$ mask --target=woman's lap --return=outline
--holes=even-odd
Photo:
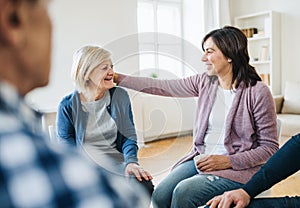
[[[236,182],[220,177],[212,175],[196,175],[179,183],[176,187],[173,192],[172,203],[172,207],[182,208],[185,207],[190,207],[188,208],[197,207],[203,205],[209,200],[215,196],[221,194],[225,191],[234,189],[239,188],[243,185],[240,183]]]
[[[153,194],[153,201],[156,206],[161,208],[164,207],[196,207],[207,202],[211,198],[216,195],[223,193],[225,191],[232,189],[239,188],[242,184],[226,179],[219,177],[210,175],[206,175],[198,174],[198,173],[194,165],[193,159],[184,163],[175,168],[160,184],[158,184]]]
[[[161,181],[156,187],[153,193],[152,197],[154,205],[156,208],[155,204],[159,207],[170,207],[171,200],[172,198],[172,194],[174,189],[179,182],[183,180],[191,177],[197,174],[197,171],[194,165],[193,160],[191,160],[179,165],[175,169],[170,172],[168,176]]]

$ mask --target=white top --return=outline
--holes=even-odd
[[[225,126],[225,122],[229,111],[232,105],[233,100],[236,93],[232,90],[225,90],[219,86],[218,88],[216,97],[209,117],[208,126],[204,141],[205,141],[205,154],[209,154],[222,155],[227,154],[227,151],[224,146]]]

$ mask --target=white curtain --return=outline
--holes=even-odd
[[[214,29],[220,28],[226,25],[231,25],[230,16],[229,0],[202,0],[203,2],[203,15],[204,29],[205,33],[206,33]]]
[[[183,29],[184,39],[192,44],[185,44],[183,47],[184,61],[195,71],[199,73],[206,71],[205,65],[202,63],[201,58],[203,55],[203,53],[201,45],[203,37],[210,31],[213,29],[221,28],[225,25],[231,24],[230,23],[229,0],[183,0]],[[185,71],[189,71],[188,69]]]

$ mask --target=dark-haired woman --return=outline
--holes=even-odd
[[[193,137],[194,142],[192,151],[178,162],[170,173],[154,190],[152,198],[155,207],[173,207],[179,208],[186,207],[191,208],[203,205],[214,196],[229,190],[239,188],[250,179],[278,148],[278,139],[275,109],[273,99],[268,86],[263,83],[254,68],[249,63],[249,59],[246,36],[239,29],[229,26],[211,31],[205,36],[202,42],[202,47],[205,54],[202,59],[206,66],[207,72],[182,79],[170,80],[163,80],[130,76],[119,74],[114,78],[118,85],[139,91],[158,95],[174,97],[198,97]],[[206,155],[194,163],[193,158],[201,153]]]

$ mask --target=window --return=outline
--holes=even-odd
[[[182,4],[181,0],[138,0],[138,21],[139,43],[139,48],[140,52],[139,57],[141,74],[146,76],[171,78],[174,77],[181,77],[186,76],[182,61],[183,54],[182,41]]]

